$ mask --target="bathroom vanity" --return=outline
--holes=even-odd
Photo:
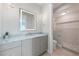
[[[46,51],[48,46],[46,45],[48,45],[48,41],[46,40],[48,40],[48,36],[45,34],[34,34],[30,35],[31,34],[27,35],[19,36],[13,37],[15,36],[8,38],[7,38],[3,40],[0,41],[0,56],[36,56],[40,55]]]
[[[36,56],[40,55],[47,50],[48,46],[48,36],[47,34],[43,34],[46,33],[48,32],[40,33],[36,33],[39,32],[43,32],[42,29],[42,24],[41,26],[42,22],[41,19],[39,15],[40,15],[40,13],[36,7],[34,8],[30,7],[33,5],[27,4],[10,4],[6,3],[4,4],[0,4],[0,14],[1,12],[0,17],[0,23],[1,21],[0,26],[0,38],[1,36],[0,41],[0,56]],[[32,33],[30,34],[22,34],[24,33]]]

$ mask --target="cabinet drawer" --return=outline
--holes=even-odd
[[[21,41],[17,41],[15,42],[16,41],[12,42],[0,45],[0,51],[7,50],[5,49],[13,48],[19,46],[21,46]]]

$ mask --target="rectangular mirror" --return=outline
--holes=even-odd
[[[20,9],[20,31],[31,31],[36,30],[36,25],[37,21],[36,20],[36,16],[32,13],[22,9]]]

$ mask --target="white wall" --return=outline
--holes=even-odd
[[[21,8],[27,11],[31,12],[36,15],[37,19],[37,32],[41,32],[41,23],[40,16],[40,12],[41,8],[39,6],[32,3],[24,3],[26,4],[22,3],[18,4],[19,3],[15,4],[14,4],[17,8]]]
[[[40,7],[36,5],[29,3],[14,3],[15,6],[19,8],[26,9],[24,10],[29,11],[33,13],[37,13],[36,14],[40,12]]]
[[[53,21],[53,16],[52,18],[53,14],[53,9],[51,8],[53,8],[52,4],[47,4],[43,7],[42,12],[42,32],[49,34],[48,35],[48,51],[50,54],[51,55],[52,55],[53,49],[53,28],[52,30],[53,25],[52,27]]]
[[[6,4],[3,4],[2,7],[3,11],[2,9],[2,15],[3,13],[2,18],[2,34],[3,36],[5,32],[9,32],[11,34],[16,34],[18,32],[19,28],[19,11],[18,13],[19,9],[15,7],[13,9],[10,5]]]
[[[2,18],[1,13],[2,15],[2,9],[1,11],[2,7],[2,4],[0,4],[0,38],[1,36],[1,32],[2,34],[1,29],[2,31],[1,27],[2,23],[1,22]]]
[[[3,17],[3,21],[2,19],[3,22],[2,27],[3,27],[2,31],[0,31],[1,32],[3,32],[3,34],[7,31],[11,33],[9,34],[16,34],[20,32],[19,29],[19,8],[21,8],[27,11],[34,13],[37,17],[37,32],[40,32],[41,30],[41,28],[40,23],[41,25],[40,16],[40,7],[39,7],[36,5],[32,4],[28,3],[30,4],[26,3],[25,4],[23,3],[9,4],[5,3],[7,4],[3,4],[2,8],[3,6],[3,10],[4,9],[2,14],[4,14]]]

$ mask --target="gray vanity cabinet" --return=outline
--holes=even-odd
[[[38,38],[33,38],[32,41],[32,54],[33,56],[37,56],[41,54],[41,39],[40,38],[42,37],[36,37]]]
[[[1,45],[0,46],[0,56],[21,56],[21,41],[19,41],[17,42],[6,43]]]
[[[10,42],[11,43],[8,42],[7,44],[6,40],[4,44],[0,44],[0,56],[36,56],[40,55],[47,50],[48,44],[47,45],[48,40],[47,42],[48,37],[46,36],[38,36],[40,37],[35,37],[30,39],[26,39],[18,41]],[[3,40],[2,42],[4,42]]]
[[[33,38],[32,41],[32,55],[35,56],[41,55],[43,52],[47,51],[48,43],[48,36],[40,36],[42,37]]]
[[[22,56],[36,56],[40,55],[47,50],[48,45],[47,41],[48,43],[47,39],[48,41],[48,37],[46,36],[39,36],[41,37],[37,37],[30,39],[22,40]]]
[[[22,56],[35,56],[40,55],[41,50],[40,49],[40,39],[38,38],[34,38],[30,39],[22,40]]]
[[[47,51],[48,47],[48,36],[44,36],[40,37],[41,41],[40,46],[41,44],[41,54],[46,51]]]
[[[21,47],[16,47],[14,48],[5,50],[0,52],[0,56],[21,56]]]
[[[22,40],[22,56],[32,56],[32,39],[25,39],[27,40]]]

